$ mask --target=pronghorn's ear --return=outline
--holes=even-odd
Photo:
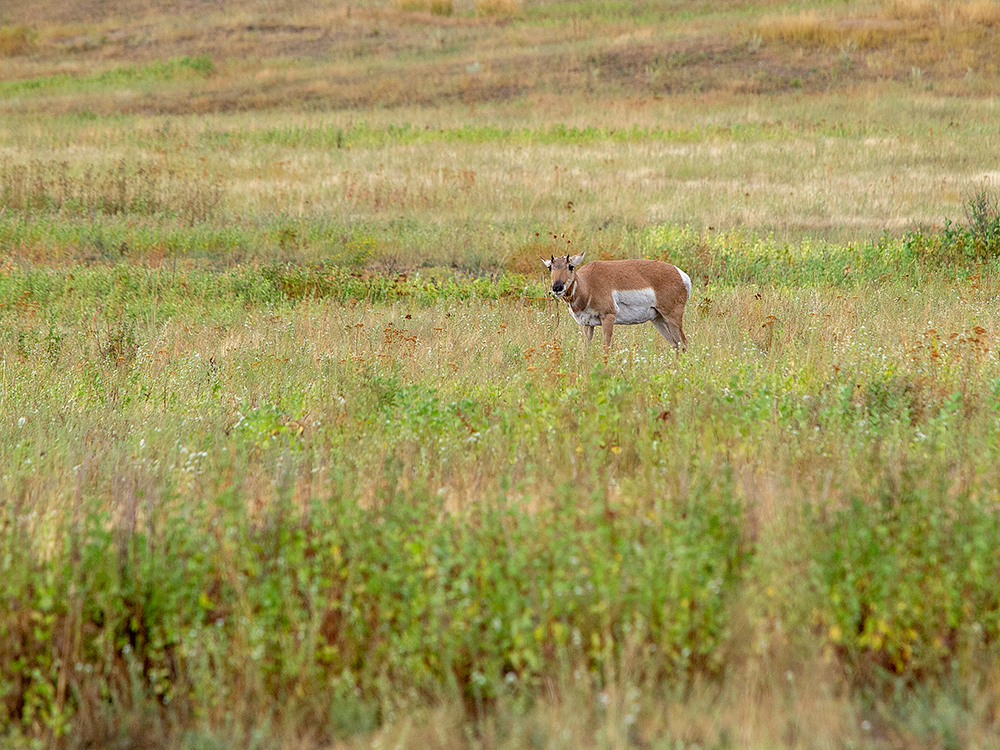
[[[540,258],[541,262],[546,266],[544,267],[551,269],[552,261],[553,260],[547,260],[543,258]]]
[[[571,257],[567,255],[567,260],[569,265],[575,267],[579,266],[583,261],[585,253],[580,253],[582,254],[575,255]]]

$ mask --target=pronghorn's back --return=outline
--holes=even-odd
[[[599,293],[614,289],[622,291],[652,288],[656,293],[658,303],[671,303],[679,297],[686,303],[691,291],[691,279],[686,273],[671,264],[655,260],[636,259],[630,260],[592,261],[581,267],[577,275],[587,280],[589,288]]]

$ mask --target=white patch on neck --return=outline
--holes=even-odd
[[[656,300],[655,291],[651,288],[644,289],[612,291],[612,298],[614,303],[616,316],[615,323],[627,325],[646,323],[654,319],[658,313],[655,309]]]

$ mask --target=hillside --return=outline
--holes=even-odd
[[[466,106],[568,97],[633,102],[681,94],[720,98],[749,94],[792,95],[882,89],[895,83],[948,95],[995,96],[1000,90],[1000,1],[934,2],[927,0],[799,4],[651,0],[647,2],[462,2],[418,0],[391,2],[73,2],[49,1],[8,5],[0,34],[2,111],[9,113],[195,113],[304,108],[312,110]]]

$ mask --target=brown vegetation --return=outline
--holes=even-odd
[[[215,63],[211,77],[123,97],[54,93],[29,97],[4,105],[5,111],[74,112],[198,113],[285,108],[338,109],[484,103],[514,100],[530,94],[575,92],[591,97],[721,93],[821,92],[895,80],[957,92],[994,93],[1000,86],[1000,2],[889,2],[874,6],[858,4],[791,11],[774,10],[757,18],[738,7],[715,13],[705,3],[649,4],[634,18],[615,15],[597,5],[589,11],[569,11],[560,3],[520,3],[513,0],[455,3],[450,0],[400,0],[388,4],[332,2],[311,5],[238,2],[213,4],[210,10],[187,3],[132,4],[92,5],[51,1],[12,7],[0,39],[0,52],[10,60],[2,78],[13,80],[64,74],[82,78],[124,65],[142,65],[182,56],[207,56]]]

